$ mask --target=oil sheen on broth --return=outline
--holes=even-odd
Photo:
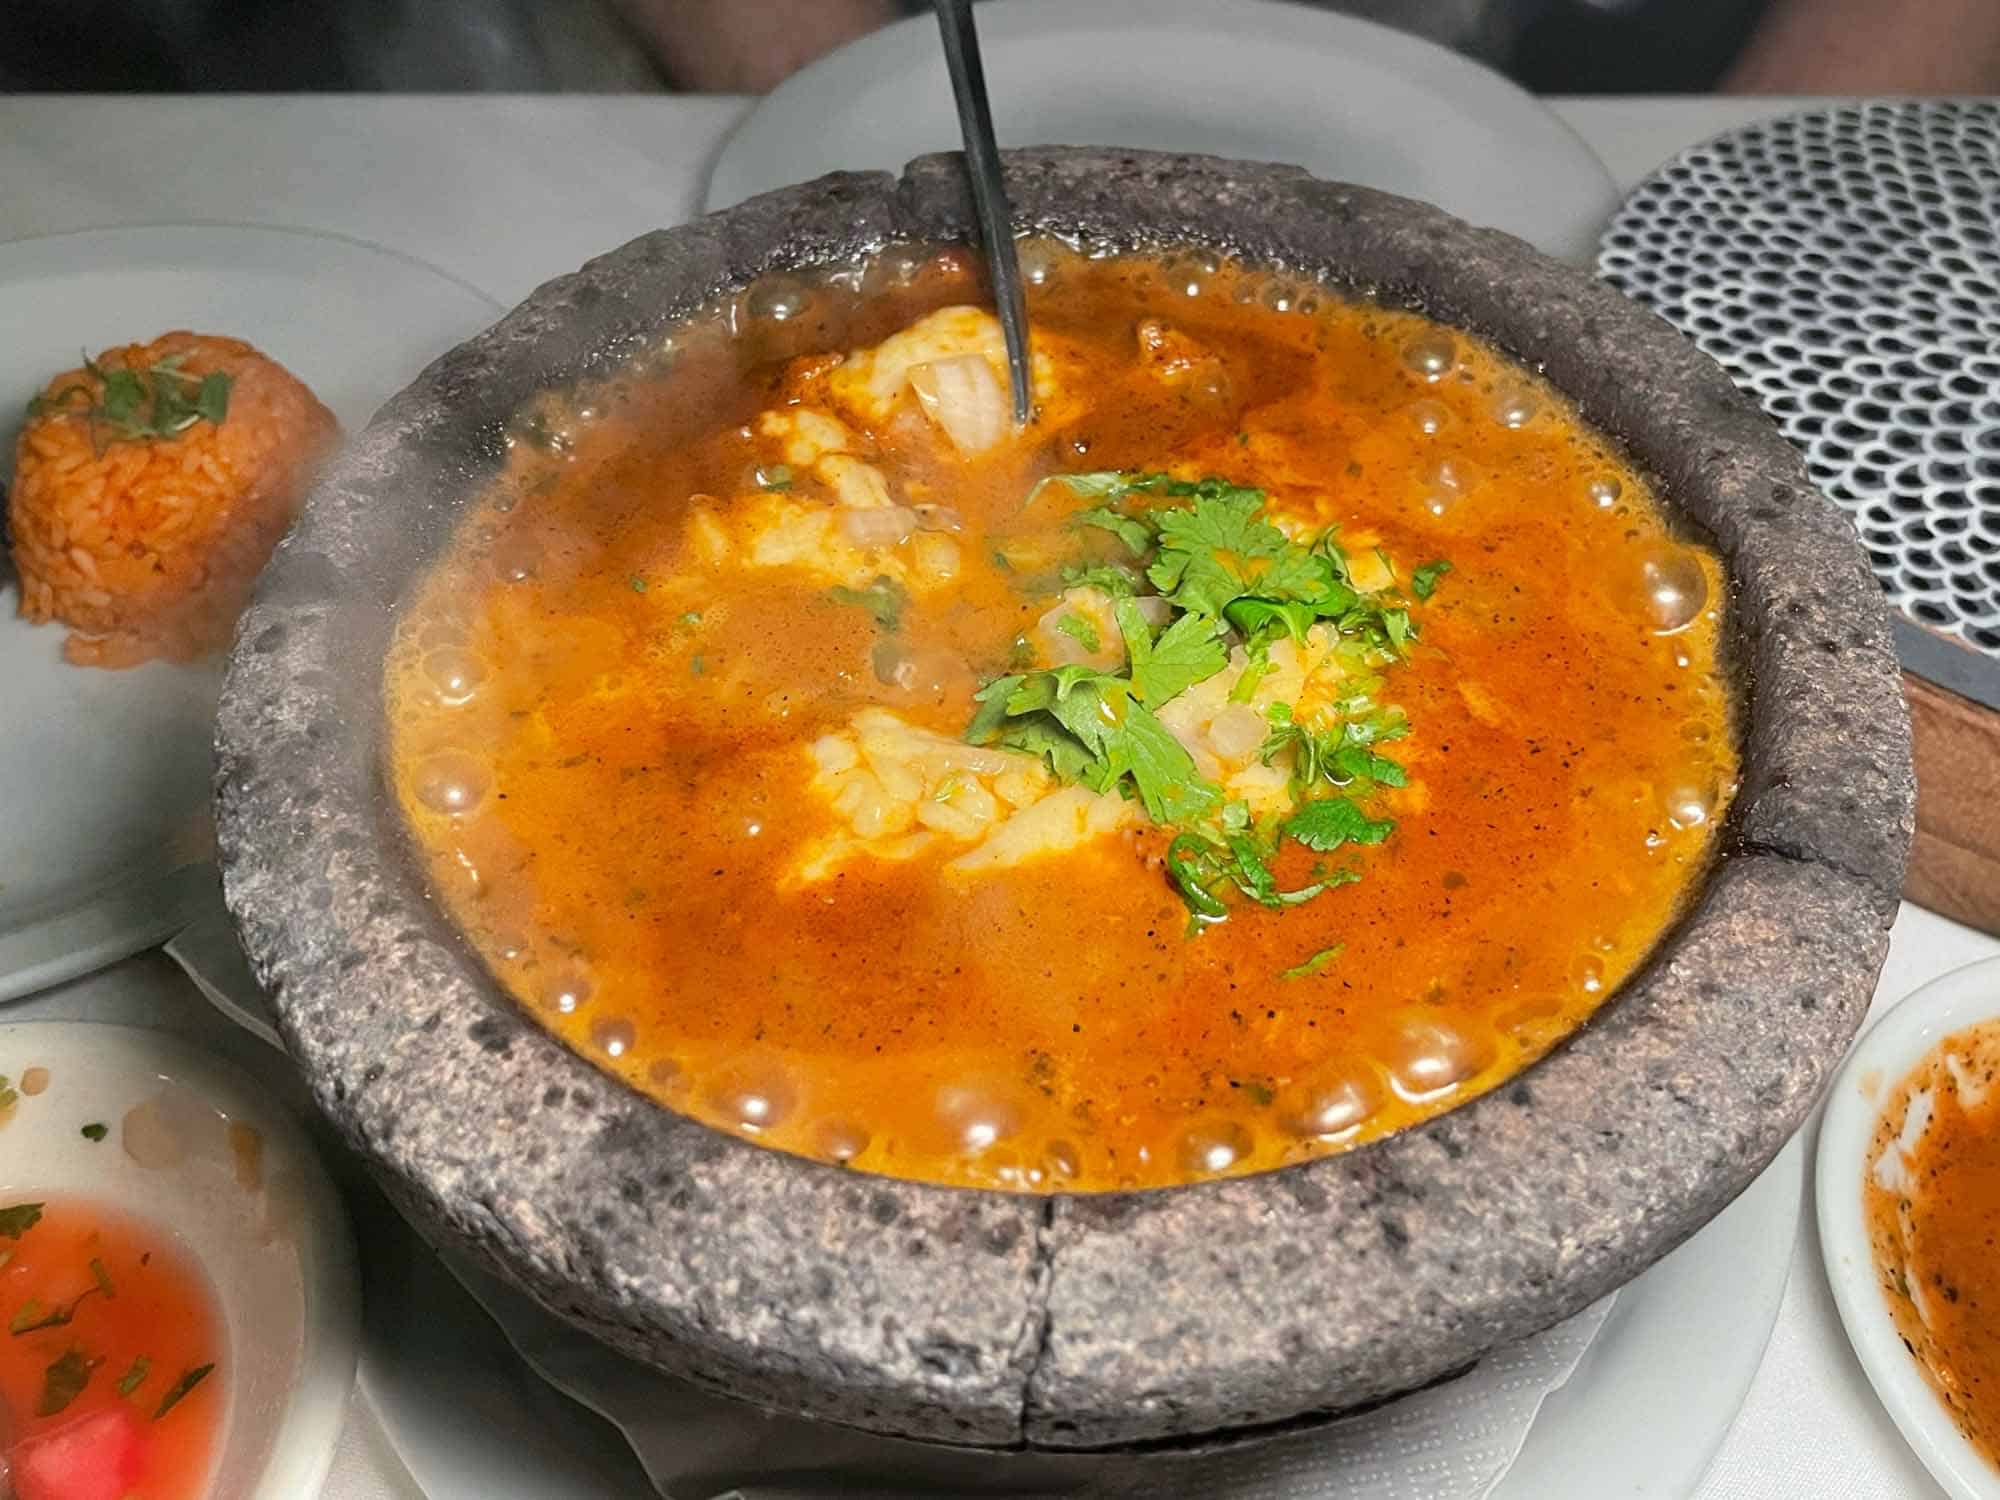
[[[1037,419],[1018,434],[1003,417],[999,335],[962,253],[894,251],[850,272],[758,283],[593,392],[525,415],[503,479],[475,506],[403,612],[387,669],[391,781],[438,897],[521,1004],[571,1047],[674,1109],[790,1152],[908,1178],[1030,1191],[1158,1186],[1285,1164],[1389,1133],[1497,1085],[1583,1021],[1643,960],[1699,877],[1737,775],[1728,690],[1717,661],[1723,575],[1709,551],[1671,534],[1645,482],[1542,381],[1469,338],[1419,318],[1201,256],[1093,257],[1030,242]]]

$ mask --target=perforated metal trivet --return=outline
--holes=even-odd
[[[1693,148],[1639,186],[1600,240],[1599,274],[1671,320],[1732,373],[1802,450],[1818,485],[1851,515],[1891,603],[1916,620],[2000,657],[2000,103],[1893,101],[1835,107],[1767,122]]]

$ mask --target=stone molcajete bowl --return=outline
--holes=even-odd
[[[1584,1029],[1517,1080],[1443,1117],[1368,1147],[1260,1176],[1132,1195],[1036,1198],[938,1188],[856,1174],[758,1148],[658,1108],[552,1041],[498,989],[430,900],[381,781],[380,664],[397,601],[501,462],[506,423],[536,393],[612,372],[694,310],[771,269],[840,264],[889,241],[968,241],[972,214],[956,157],[919,160],[902,176],[836,175],[641,239],[541,289],[496,327],[436,363],[377,417],[322,482],[242,625],[222,700],[217,779],[227,898],[293,1052],[323,1107],[427,1234],[475,1257],[608,1344],[694,1382],[769,1407],[905,1437],[983,1447],[1101,1448],[1226,1435],[1362,1404],[1421,1385],[1573,1313],[1652,1264],[1730,1202],[1798,1127],[1861,1019],[1885,951],[1913,815],[1909,739],[1884,606],[1853,535],[1772,428],[1715,366],[1661,322],[1580,273],[1428,207],[1278,167],[1087,149],[1013,153],[1007,169],[1021,228],[1120,244],[1209,246],[1476,330],[1545,374],[1656,478],[1668,502],[1727,558],[1745,748],[1741,791],[1700,898],[1639,976]]]

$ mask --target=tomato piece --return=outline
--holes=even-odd
[[[11,1456],[12,1476],[18,1500],[123,1500],[144,1477],[148,1436],[138,1416],[123,1402],[18,1443]]]

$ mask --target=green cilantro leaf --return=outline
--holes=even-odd
[[[1127,598],[1137,594],[1143,581],[1137,570],[1121,563],[1101,563],[1073,566],[1064,570],[1063,581],[1066,587],[1091,587],[1112,598]]]
[[[17,1336],[49,1328],[65,1326],[72,1322],[82,1302],[92,1295],[102,1294],[109,1298],[115,1296],[108,1273],[99,1274],[102,1270],[101,1262],[93,1261],[91,1267],[96,1284],[79,1294],[69,1302],[51,1307],[31,1296],[10,1320],[8,1327],[10,1334]]]
[[[1054,711],[1066,705],[1081,688],[1085,690],[1077,702],[1084,711],[1089,728],[1080,732],[1094,739],[1103,732],[1109,721],[1100,714],[1101,705],[1096,696],[1100,686],[1117,682],[1108,674],[1084,664],[1068,664],[1060,667],[1023,674],[1005,702],[1010,715],[1027,714],[1043,710]]]
[[[978,745],[990,744],[1009,715],[1008,701],[1025,679],[1017,673],[995,678],[975,695],[975,701],[980,705],[963,735],[966,742]]]
[[[1097,627],[1092,621],[1078,614],[1065,612],[1055,623],[1055,629],[1077,641],[1086,652],[1095,653],[1102,649],[1102,640]]]
[[[1111,532],[1135,555],[1141,555],[1152,549],[1154,541],[1153,530],[1143,522],[1108,507],[1099,506],[1077,512],[1072,518],[1072,524],[1085,527],[1093,527]]]
[[[1146,707],[1127,699],[1117,730],[1106,737],[1103,751],[1110,781],[1129,773],[1143,806],[1156,823],[1187,824],[1206,816],[1224,801],[1220,789],[1201,776],[1188,751]]]
[[[1081,781],[1099,761],[1075,737],[1045,718],[1037,717],[1018,722],[999,735],[997,742],[1000,747],[1042,758],[1059,778],[1066,781]]]
[[[1349,745],[1365,746],[1389,742],[1407,737],[1411,729],[1400,708],[1380,708],[1364,705],[1347,714],[1341,733],[1342,742]]]
[[[1127,646],[1134,695],[1151,707],[1163,704],[1195,683],[1221,672],[1228,665],[1228,652],[1220,637],[1222,625],[1212,618],[1191,614],[1181,615],[1154,641],[1135,603],[1122,599],[1114,610]]]
[[[1262,637],[1267,643],[1280,634],[1289,635],[1295,642],[1304,643],[1307,631],[1316,620],[1318,614],[1311,605],[1298,601],[1282,602],[1261,598],[1239,598],[1226,607],[1224,614],[1228,622],[1249,638]]]
[[[194,1367],[185,1372],[167,1392],[154,1412],[154,1421],[162,1418],[201,1383],[215,1368],[213,1362]]]
[[[1306,978],[1321,972],[1342,954],[1345,944],[1336,943],[1312,954],[1294,966],[1283,971],[1278,976],[1280,980],[1288,981]]]
[[[1322,614],[1338,609],[1353,592],[1335,579],[1328,560],[1305,549],[1288,543],[1285,550],[1262,567],[1251,569],[1252,592],[1262,597],[1313,602]]]
[[[45,1370],[43,1388],[35,1409],[37,1417],[48,1417],[61,1413],[81,1394],[101,1360],[87,1358],[76,1348],[67,1350]]]
[[[1122,471],[1087,471],[1085,472],[1050,475],[1037,483],[1028,496],[1027,504],[1031,506],[1052,486],[1063,486],[1076,496],[1082,498],[1098,498],[1121,495],[1129,489],[1132,476]]]
[[[142,1355],[136,1357],[117,1385],[118,1394],[122,1397],[130,1397],[150,1374],[151,1362],[148,1357]]]
[[[0,1235],[10,1239],[18,1240],[42,1219],[44,1203],[36,1202],[19,1204],[0,1209]]]
[[[36,1297],[29,1297],[9,1322],[9,1332],[16,1336],[50,1326],[58,1326],[69,1320],[58,1308],[55,1316],[51,1318],[49,1306]]]
[[[1421,565],[1413,573],[1411,579],[1411,591],[1418,600],[1427,601],[1432,597],[1438,582],[1443,575],[1452,571],[1452,565],[1448,560],[1439,559]]]
[[[232,377],[220,372],[212,372],[203,377],[194,405],[195,416],[219,427],[226,418],[233,382]]]
[[[1192,833],[1183,833],[1172,839],[1167,854],[1167,870],[1195,919],[1222,920],[1228,916],[1229,907],[1212,889],[1221,882],[1213,849],[1207,842]]]
[[[888,633],[894,633],[899,629],[902,613],[909,601],[907,592],[899,582],[885,575],[879,575],[867,588],[859,589],[838,585],[829,590],[829,596],[835,603],[863,608],[871,615],[879,628]]]
[[[1400,764],[1358,745],[1341,745],[1331,756],[1329,779],[1341,783],[1364,780],[1399,788],[1407,785],[1407,774]]]
[[[89,423],[94,438],[127,441],[176,437],[205,420],[218,426],[226,419],[234,377],[218,371],[201,377],[182,369],[183,356],[170,356],[143,370],[104,367],[86,356],[83,369],[99,383],[95,395],[87,384],[79,382],[31,405],[31,416],[50,411],[77,413]],[[81,406],[71,398],[82,396]]]
[[[1390,644],[1398,653],[1402,653],[1415,632],[1407,609],[1396,608],[1383,610],[1380,615],[1381,624]]]
[[[1406,785],[1406,772],[1373,747],[1409,733],[1402,710],[1379,703],[1384,669],[1404,655],[1418,628],[1398,594],[1358,594],[1344,553],[1331,531],[1297,542],[1265,518],[1266,492],[1216,477],[1190,481],[1163,473],[1107,472],[1052,477],[1036,487],[1031,502],[1053,483],[1094,504],[1069,516],[1072,525],[1107,530],[1147,562],[1144,569],[1110,561],[1071,566],[1058,575],[1068,587],[1094,586],[1109,598],[1127,661],[1117,672],[1082,665],[1009,673],[981,690],[966,738],[1041,757],[1064,780],[1137,798],[1153,822],[1171,831],[1166,873],[1190,909],[1193,926],[1225,918],[1238,898],[1275,909],[1293,905],[1360,878],[1358,869],[1315,870],[1309,884],[1282,888],[1272,866],[1286,837],[1318,852],[1383,841],[1394,822],[1368,816],[1358,799],[1374,788]],[[1260,818],[1203,776],[1192,755],[1157,717],[1157,709],[1228,667],[1234,641],[1245,653],[1230,698],[1250,703],[1269,674],[1273,645],[1287,638],[1337,655],[1343,697],[1314,705],[1310,723],[1297,720],[1292,704],[1273,704],[1261,758],[1290,760],[1292,808]],[[1054,625],[1093,652],[1104,644],[1097,621],[1065,612]],[[1157,635],[1141,602],[1150,589],[1169,606]],[[1427,564],[1412,594],[1424,598],[1445,568]],[[1350,789],[1348,795],[1315,797],[1323,782]],[[1296,971],[1308,973],[1331,961],[1329,949]]]
[[[1348,843],[1372,845],[1382,843],[1393,829],[1393,820],[1371,820],[1355,802],[1346,797],[1334,796],[1307,802],[1282,825],[1285,834],[1317,852],[1328,852]]]
[[[1158,516],[1162,550],[1188,551],[1208,550],[1226,552],[1242,560],[1276,557],[1290,545],[1281,530],[1258,516],[1267,498],[1261,489],[1233,485],[1218,479],[1208,479],[1194,486],[1195,500],[1191,506],[1161,511]]]

